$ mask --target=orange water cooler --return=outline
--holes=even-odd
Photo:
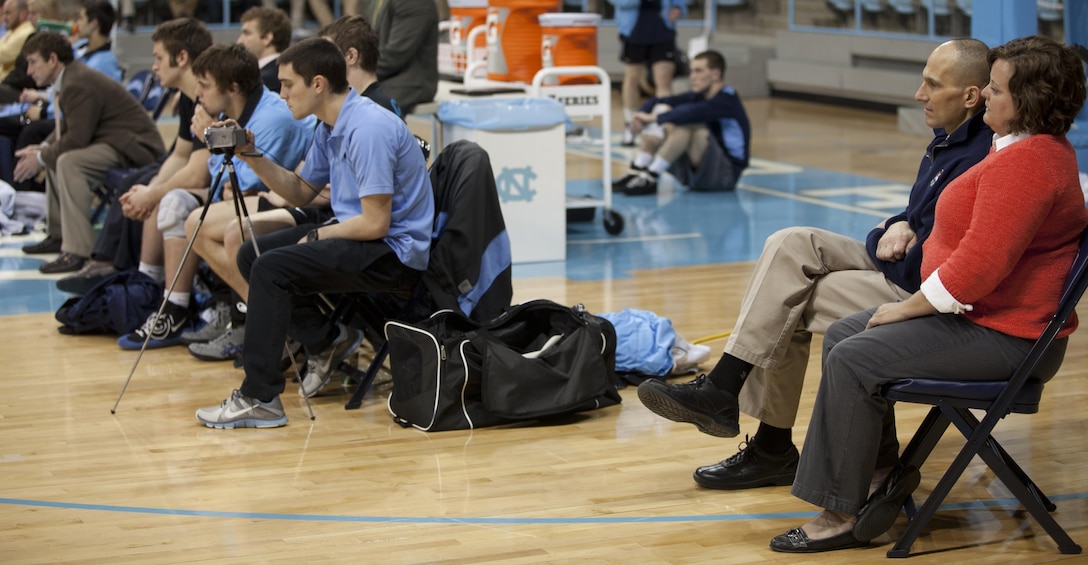
[[[487,42],[488,56],[487,63],[488,79],[496,81],[529,83],[542,66],[542,34],[538,16],[545,13],[558,12],[561,8],[562,0],[490,0],[487,13]]]
[[[570,13],[545,13],[538,17],[542,32],[541,55],[543,68],[567,66],[597,66],[597,30],[601,17],[596,14]],[[546,81],[545,84],[588,84],[597,82],[597,77],[593,75],[569,75]]]
[[[488,9],[488,0],[448,0],[450,12],[450,26],[449,33],[453,66],[457,74],[461,74],[466,70],[467,51],[470,47],[466,44],[468,33],[475,27],[485,23]],[[486,48],[486,35],[478,38],[473,48],[481,49]]]

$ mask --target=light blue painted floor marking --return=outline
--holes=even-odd
[[[466,524],[494,525],[579,524],[664,523],[691,522],[720,522],[765,519],[798,519],[812,517],[816,512],[759,513],[726,515],[641,516],[578,517],[562,518],[544,518],[435,517],[367,516],[213,511],[184,509],[167,509],[129,506],[107,505],[0,498],[0,504],[29,507],[161,515],[221,518],[356,523]],[[997,500],[947,504],[940,506],[941,510],[965,510],[1000,507],[1022,508],[1016,499]],[[1053,501],[1079,500],[1088,498],[1088,492],[1048,497]]]

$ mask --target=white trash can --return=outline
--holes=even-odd
[[[491,99],[444,101],[437,112],[441,124],[443,145],[464,139],[477,143],[488,152],[495,178],[503,215],[511,243],[513,263],[524,263],[566,260],[565,160],[565,131],[566,115],[562,105],[551,98],[497,98]]]

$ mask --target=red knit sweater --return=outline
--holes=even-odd
[[[937,202],[933,232],[924,244],[921,273],[924,281],[939,267],[941,283],[958,302],[972,305],[974,310],[962,314],[975,323],[1013,336],[1037,339],[1056,309],[1063,285],[1079,245],[1079,236],[1088,224],[1088,210],[1080,187],[1075,152],[1064,136],[1035,135],[989,155],[950,184]],[[1069,335],[1077,326],[1076,314],[1058,336]]]

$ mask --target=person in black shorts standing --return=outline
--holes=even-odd
[[[623,146],[633,146],[635,142],[630,123],[641,102],[640,86],[645,76],[645,70],[648,62],[652,73],[656,98],[672,95],[671,85],[675,72],[676,45],[675,23],[686,14],[686,0],[608,0],[615,8],[615,18],[621,41],[621,60],[625,66],[622,93],[625,125],[622,142]]]

